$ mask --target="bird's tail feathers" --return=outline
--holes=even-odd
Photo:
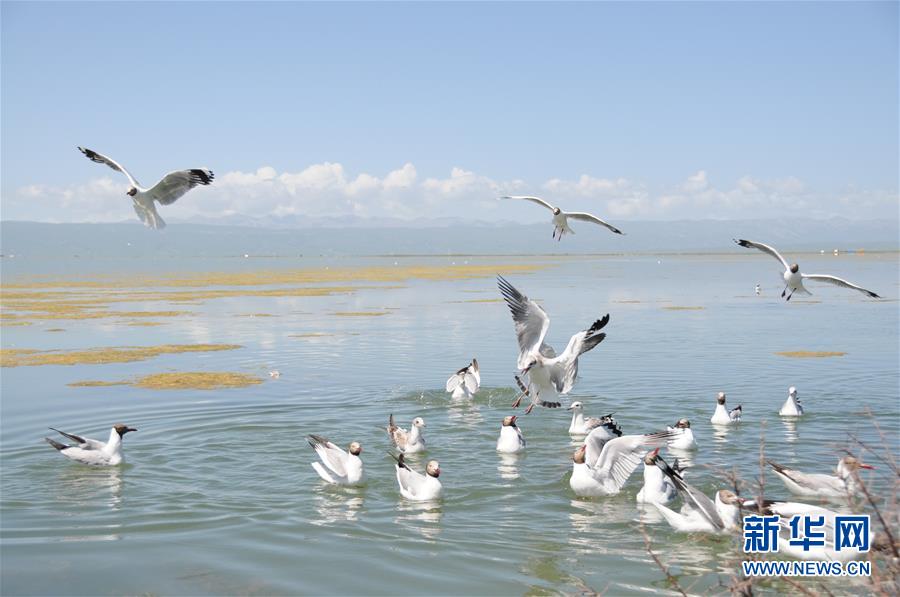
[[[45,437],[44,440],[52,446],[59,451],[61,451],[69,447],[69,446],[65,445],[50,438]]]

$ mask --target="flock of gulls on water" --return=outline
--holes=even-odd
[[[664,431],[626,436],[612,415],[586,417],[583,402],[573,401],[567,409],[573,412],[568,433],[585,439],[572,456],[573,466],[569,484],[575,495],[586,497],[617,495],[636,468],[643,463],[643,486],[636,497],[637,503],[654,506],[674,529],[686,532],[727,533],[740,528],[742,507],[781,515],[780,551],[804,559],[844,560],[865,555],[856,551],[819,547],[804,551],[787,542],[788,522],[794,514],[825,516],[826,526],[833,527],[836,512],[820,506],[788,501],[758,503],[721,488],[711,499],[685,481],[685,470],[676,458],[671,465],[658,454],[664,446],[673,454],[688,454],[698,448],[689,419],[683,418]],[[515,381],[520,391],[512,406],[517,409],[524,398],[529,400],[524,414],[530,414],[535,407],[560,408],[559,396],[569,394],[577,379],[579,357],[603,342],[610,317],[608,313],[572,336],[560,354],[544,341],[551,321],[543,308],[498,275],[498,288],[512,315],[519,348]],[[397,452],[395,469],[400,495],[412,501],[432,501],[442,497],[439,461],[428,460],[423,474],[410,468],[404,457],[426,450],[423,417],[413,419],[408,430],[397,425],[392,414],[385,431]],[[144,188],[117,162],[91,150],[78,147],[90,159],[123,173],[132,184],[128,191],[138,215],[146,225],[157,229],[165,226],[154,204],[169,205],[195,186],[211,184],[214,174],[206,168],[171,172],[150,189]],[[776,475],[793,495],[827,500],[842,499],[861,493],[858,470],[874,468],[852,456],[841,457],[833,475],[805,473],[768,461]],[[345,450],[321,435],[308,435],[308,442],[320,459],[311,465],[325,483],[355,487],[365,481],[361,444],[355,441]],[[46,437],[48,443],[69,459],[88,465],[117,465],[123,462],[122,438],[136,429],[117,423],[104,442],[53,429],[75,444],[67,445]],[[800,273],[798,264],[789,264],[771,245],[736,239],[738,245],[759,250],[776,258],[783,266],[784,291],[781,296],[789,301],[795,292],[809,294],[803,280],[820,281],[859,291],[870,297],[881,298],[877,294],[835,276]],[[565,233],[574,233],[567,222],[571,219],[595,223],[621,235],[620,229],[589,213],[564,211],[537,197],[507,196],[500,199],[528,200],[553,212],[553,238],[560,241]],[[455,399],[472,399],[482,383],[476,358],[469,365],[458,370],[446,381],[446,390]],[[510,415],[502,419],[496,450],[502,453],[518,453],[526,448],[526,438],[517,424],[518,416]],[[743,407],[726,408],[726,394],[719,391],[710,424],[719,427],[740,423]],[[805,412],[793,386],[778,414],[785,417],[801,417]],[[667,506],[680,495],[684,504],[678,512]],[[872,544],[878,547],[880,537],[875,536]]]

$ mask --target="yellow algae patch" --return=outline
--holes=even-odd
[[[0,366],[5,367],[51,365],[100,364],[120,363],[144,360],[164,354],[172,354],[192,352],[206,352],[238,349],[241,345],[215,344],[197,344],[195,345],[165,345],[142,347],[113,347],[66,351],[39,351],[27,349],[0,349]]]
[[[706,308],[702,306],[666,306],[661,308],[666,310],[679,311],[699,310],[703,310]]]
[[[373,311],[369,312],[363,311],[354,312],[350,311],[348,312],[335,312],[332,314],[336,316],[349,317],[369,317],[382,316],[390,313],[387,311]]]
[[[334,336],[335,334],[330,333],[318,332],[313,332],[309,333],[290,334],[289,337],[301,338],[305,338],[324,337]]]
[[[125,321],[124,324],[129,326],[152,327],[163,325],[163,322],[151,321]]]
[[[795,358],[817,358],[838,357],[846,355],[846,352],[820,351],[806,351],[803,350],[799,351],[795,351],[777,352],[776,355],[781,356]]]
[[[63,328],[49,328],[43,331],[48,332],[62,332],[66,330]]]
[[[104,387],[111,386],[130,385],[130,382],[124,381],[107,381],[87,380],[85,381],[74,382],[67,384],[67,386],[74,387]]]
[[[3,327],[10,326],[29,326],[33,323],[29,321],[17,320],[11,320],[7,318],[2,318],[0,321],[0,325],[5,326]]]
[[[168,390],[191,389],[209,390],[214,389],[245,387],[262,383],[262,379],[256,376],[242,373],[220,372],[177,372],[175,373],[161,373],[144,376],[132,382],[133,386],[150,389],[164,389]]]

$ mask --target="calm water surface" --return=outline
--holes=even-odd
[[[573,442],[566,411],[539,410],[519,420],[529,445],[521,457],[501,457],[493,450],[502,417],[511,413],[516,346],[510,317],[491,278],[445,281],[409,280],[398,289],[360,280],[369,288],[337,297],[221,298],[194,305],[127,304],[127,310],[190,310],[155,327],[129,327],[112,320],[48,320],[2,330],[3,347],[44,349],[194,343],[236,343],[241,350],[170,355],[124,364],[2,368],[2,530],[2,594],[499,594],[605,592],[616,595],[669,591],[645,550],[634,497],[641,485],[640,467],[620,496],[579,500],[568,487]],[[804,269],[840,274],[887,297],[883,302],[864,299],[861,294],[810,284],[815,296],[784,304],[775,261],[760,255],[564,257],[543,260],[549,267],[531,274],[508,274],[511,283],[541,302],[552,318],[548,341],[561,348],[572,334],[608,311],[607,340],[581,360],[580,379],[571,397],[583,401],[589,414],[615,413],[626,433],[650,432],[688,416],[700,445],[688,480],[711,494],[730,470],[749,480],[757,475],[760,437],[771,458],[822,473],[832,470],[851,433],[877,445],[879,436],[862,412],[871,407],[890,438],[887,449],[898,452],[898,255],[803,256]],[[738,566],[735,540],[678,534],[648,514],[645,528],[671,570],[696,592],[721,592]],[[406,503],[399,497],[383,427],[391,412],[405,427],[414,416],[424,416],[429,450],[412,465],[439,458],[446,496],[438,506]],[[94,469],[66,461],[41,441],[48,425],[103,439],[117,420],[140,429],[126,437],[127,466]],[[266,378],[261,386],[215,391],[159,391],[126,386],[91,388],[66,386],[75,381],[130,379],[147,373],[208,370],[251,373]],[[362,442],[369,483],[355,490],[327,488],[309,465],[315,455],[303,438],[308,433],[324,434],[337,443]],[[310,261],[225,259],[172,262],[170,270],[218,271],[323,266],[481,263],[503,265],[519,261],[505,256]],[[473,402],[453,402],[442,390],[447,377],[474,356],[481,362],[483,387]],[[718,437],[708,422],[719,389],[744,407],[744,423]],[[79,276],[84,263],[33,264],[4,261],[6,284],[38,269],[56,276]],[[796,385],[809,414],[794,425],[776,415],[790,385]],[[774,354],[792,350],[845,351],[844,357],[795,359]],[[112,260],[90,265],[89,270],[134,273],[141,264]],[[340,317],[338,311],[388,312],[382,316]],[[776,479],[769,475],[771,497],[787,495]],[[837,593],[864,592],[845,583],[831,588]],[[885,466],[871,480],[884,488]]]

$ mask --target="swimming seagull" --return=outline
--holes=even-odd
[[[362,451],[361,445],[355,441],[350,443],[348,451],[345,451],[324,437],[312,434],[306,437],[309,444],[315,451],[322,462],[312,462],[311,465],[321,478],[326,482],[337,485],[357,485],[363,482],[365,478],[362,461],[359,456]]]
[[[480,387],[480,377],[479,368],[477,360],[473,358],[470,364],[459,370],[448,379],[446,383],[446,392],[452,392],[452,398],[468,398],[473,397]]]
[[[389,420],[387,431],[392,442],[401,452],[409,454],[419,452],[425,450],[425,441],[421,430],[425,428],[425,422],[421,417],[417,417],[413,420],[409,431],[398,427],[395,423],[391,413]]]
[[[725,404],[726,396],[724,392],[719,392],[717,396],[717,406],[713,416],[711,417],[710,422],[719,425],[727,425],[741,421],[742,415],[742,406],[740,405],[730,410],[726,410]]]
[[[524,374],[528,374],[529,385],[522,391],[532,399],[526,411],[528,415],[536,404],[551,407],[560,407],[560,403],[553,400],[559,394],[567,394],[574,385],[578,370],[578,357],[592,349],[607,336],[599,331],[606,326],[609,320],[609,314],[597,320],[587,329],[573,335],[564,351],[559,355],[544,341],[550,322],[548,315],[539,305],[521,293],[502,277],[498,275],[498,286],[513,316],[520,351],[517,366]],[[517,408],[522,398],[521,394],[512,405]],[[517,378],[517,383],[522,387],[521,381]]]
[[[440,469],[438,461],[434,460],[429,461],[426,466],[426,474],[422,474],[412,470],[407,466],[404,460],[404,453],[394,457],[396,462],[396,475],[401,495],[408,499],[416,501],[426,501],[439,499],[442,493],[442,485],[438,478],[440,474]]]
[[[585,417],[583,413],[583,402],[576,401],[571,403],[567,410],[573,411],[573,414],[568,432],[573,435],[584,435],[590,433],[590,431],[608,421],[612,420],[613,413],[600,418],[592,417]]]
[[[515,453],[523,450],[526,446],[526,442],[521,430],[516,424],[517,416],[506,416],[502,422],[500,435],[497,441],[496,448],[497,452],[510,453]]]
[[[835,470],[835,475],[805,473],[785,467],[768,459],[768,463],[790,492],[797,495],[824,498],[845,498],[849,495],[855,495],[860,492],[858,476],[858,469],[874,469],[874,467],[864,463],[852,456],[845,456],[840,459]]]
[[[553,219],[554,227],[553,238],[559,241],[565,233],[569,233],[574,234],[568,223],[569,218],[598,224],[607,228],[611,231],[617,234],[623,234],[620,230],[594,215],[586,212],[565,212],[542,199],[538,197],[530,196],[504,196],[499,199],[517,199],[530,201],[549,209],[553,214]]]
[[[659,457],[659,446],[648,453],[643,459],[644,467],[643,473],[644,483],[641,489],[636,496],[636,502],[641,503],[654,503],[667,504],[677,496],[677,490],[672,482],[663,472],[657,464]],[[673,464],[673,469],[680,474],[677,459]]]
[[[668,449],[685,450],[697,449],[697,445],[691,428],[691,424],[689,420],[685,418],[681,418],[676,423],[674,427],[667,427],[667,430],[674,435],[668,442]]]
[[[165,227],[165,223],[158,213],[155,206],[154,201],[158,202],[162,205],[170,205],[194,187],[200,185],[208,185],[214,180],[214,174],[210,169],[202,168],[174,171],[169,173],[165,176],[151,188],[144,188],[137,181],[124,167],[110,158],[89,149],[77,147],[88,159],[94,162],[104,164],[115,170],[124,174],[128,179],[131,185],[126,194],[132,197],[134,210],[143,223],[147,226],[156,229],[161,229]]]
[[[757,249],[774,257],[779,260],[785,269],[782,275],[786,285],[782,295],[788,302],[795,291],[799,291],[808,295],[812,294],[803,285],[804,279],[824,282],[859,291],[873,298],[882,298],[875,293],[837,277],[829,275],[817,274],[809,275],[800,273],[798,264],[789,264],[780,253],[770,246],[761,243],[740,239],[734,239],[737,244],[744,247]]]
[[[571,488],[577,496],[588,497],[614,495],[620,492],[626,481],[641,462],[643,457],[649,448],[665,445],[668,433],[656,433],[644,435],[621,435],[621,430],[616,426],[601,425],[593,430],[587,437],[584,444],[573,453],[573,468],[569,483]]]
[[[800,400],[797,396],[797,391],[795,387],[791,386],[788,393],[788,397],[779,412],[779,416],[801,416],[803,413],[803,407],[800,402]]]
[[[683,497],[684,505],[679,513],[658,502],[651,502],[675,530],[686,532],[699,532],[724,533],[740,528],[740,507],[745,501],[730,490],[718,490],[713,500],[684,481],[682,475],[662,459],[657,459],[657,465]]]
[[[83,464],[94,465],[117,465],[125,461],[122,451],[122,439],[126,433],[138,430],[122,424],[115,424],[110,431],[109,440],[105,442],[79,436],[53,428],[49,428],[77,443],[77,445],[66,445],[49,438],[44,438],[46,442],[55,448],[63,455],[70,459]]]

